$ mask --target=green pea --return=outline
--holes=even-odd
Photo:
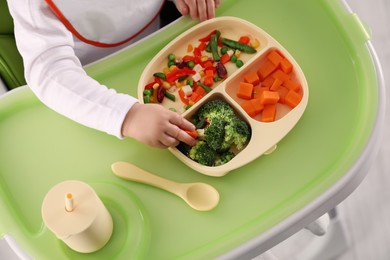
[[[175,55],[171,53],[171,54],[168,55],[168,60],[170,61],[174,61],[176,57]]]
[[[193,85],[193,80],[192,79],[188,79],[186,83],[188,85],[192,87]]]
[[[236,61],[236,66],[239,68],[243,66],[244,64],[244,62],[243,61],[239,59],[239,60]]]
[[[194,69],[195,63],[191,60],[187,62],[187,66],[192,69],[193,67]]]
[[[175,61],[171,60],[169,60],[168,63],[168,67],[172,67],[170,66],[175,65]]]
[[[232,55],[230,59],[231,62],[235,63],[237,60],[237,56],[233,55]]]
[[[147,89],[143,91],[143,94],[149,96],[153,94],[153,89]]]
[[[224,46],[223,46],[220,51],[222,55],[223,54],[226,54],[229,49],[228,47]]]

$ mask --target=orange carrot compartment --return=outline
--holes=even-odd
[[[282,52],[276,49],[271,49],[260,57],[249,67],[234,79],[226,85],[226,90],[229,95],[238,102],[245,112],[251,117],[258,121],[265,122],[273,122],[281,118],[298,105],[302,99],[303,93],[302,87],[295,74],[293,64]]]

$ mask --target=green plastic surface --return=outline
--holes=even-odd
[[[368,35],[354,15],[347,13],[338,0],[302,0],[298,1],[272,0],[224,0],[216,15],[236,16],[247,20],[264,29],[287,49],[299,63],[306,76],[310,91],[309,103],[303,116],[293,130],[279,143],[276,151],[270,155],[260,157],[253,162],[220,178],[209,177],[198,173],[181,163],[167,150],[154,149],[133,140],[121,140],[79,125],[59,115],[42,105],[27,88],[20,89],[0,100],[0,235],[10,234],[27,253],[38,259],[210,259],[233,249],[252,238],[260,235],[302,208],[331,187],[352,167],[363,151],[373,129],[378,106],[378,85],[376,72],[369,52],[365,45]],[[101,250],[91,254],[80,254],[70,250],[43,225],[40,210],[42,201],[47,191],[56,184],[69,178],[84,181],[93,186],[113,216],[114,232],[109,244]],[[136,96],[138,79],[149,60],[170,40],[196,23],[188,19],[182,19],[138,45],[87,68],[89,74],[106,85]],[[221,194],[221,202],[213,211],[198,213],[174,195],[146,185],[122,180],[113,175],[109,166],[116,161],[128,161],[161,176],[180,182],[203,181],[215,186]]]

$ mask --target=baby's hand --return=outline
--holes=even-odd
[[[222,0],[176,0],[175,3],[176,3],[176,7],[181,14],[185,15],[189,14],[192,18],[193,19],[197,19],[198,17],[200,21],[204,21],[215,17],[215,8],[217,8],[220,4]]]
[[[196,128],[194,125],[176,113],[166,109],[160,105],[154,104],[142,104],[136,103],[129,111],[122,126],[122,135],[126,137],[130,137],[151,146],[161,148],[174,147],[181,141],[189,145],[195,145],[196,140],[184,131],[192,131]]]

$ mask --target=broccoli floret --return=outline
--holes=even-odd
[[[178,146],[179,150],[193,160],[203,165],[210,166],[217,166],[225,164],[235,156],[235,150],[242,150],[249,140],[251,135],[250,128],[246,122],[237,117],[232,107],[226,102],[220,99],[216,99],[203,105],[193,117],[193,122],[196,126],[199,135],[195,146],[191,147],[184,145]]]
[[[215,166],[219,166],[224,164],[228,162],[235,157],[235,154],[233,152],[229,151],[225,152],[219,155],[215,162]]]
[[[205,128],[204,133],[204,139],[209,146],[215,151],[219,151],[221,148],[222,144],[224,140],[225,132],[225,124],[224,120],[217,118],[213,118],[208,127]]]
[[[237,117],[231,117],[230,119],[225,126],[225,134],[224,141],[222,145],[222,149],[228,149],[234,144],[238,150],[242,150],[248,141],[249,141],[251,133],[250,134],[250,129],[247,123]]]
[[[209,166],[213,166],[216,158],[216,153],[213,149],[209,147],[205,141],[199,141],[190,149],[189,153],[189,157],[195,161],[203,165]]]
[[[218,99],[208,102],[201,107],[196,114],[196,120],[199,122],[203,121],[206,119],[211,120],[214,118],[218,118],[223,120],[227,120],[231,117],[236,115],[235,114],[233,108],[226,102],[222,100]]]

